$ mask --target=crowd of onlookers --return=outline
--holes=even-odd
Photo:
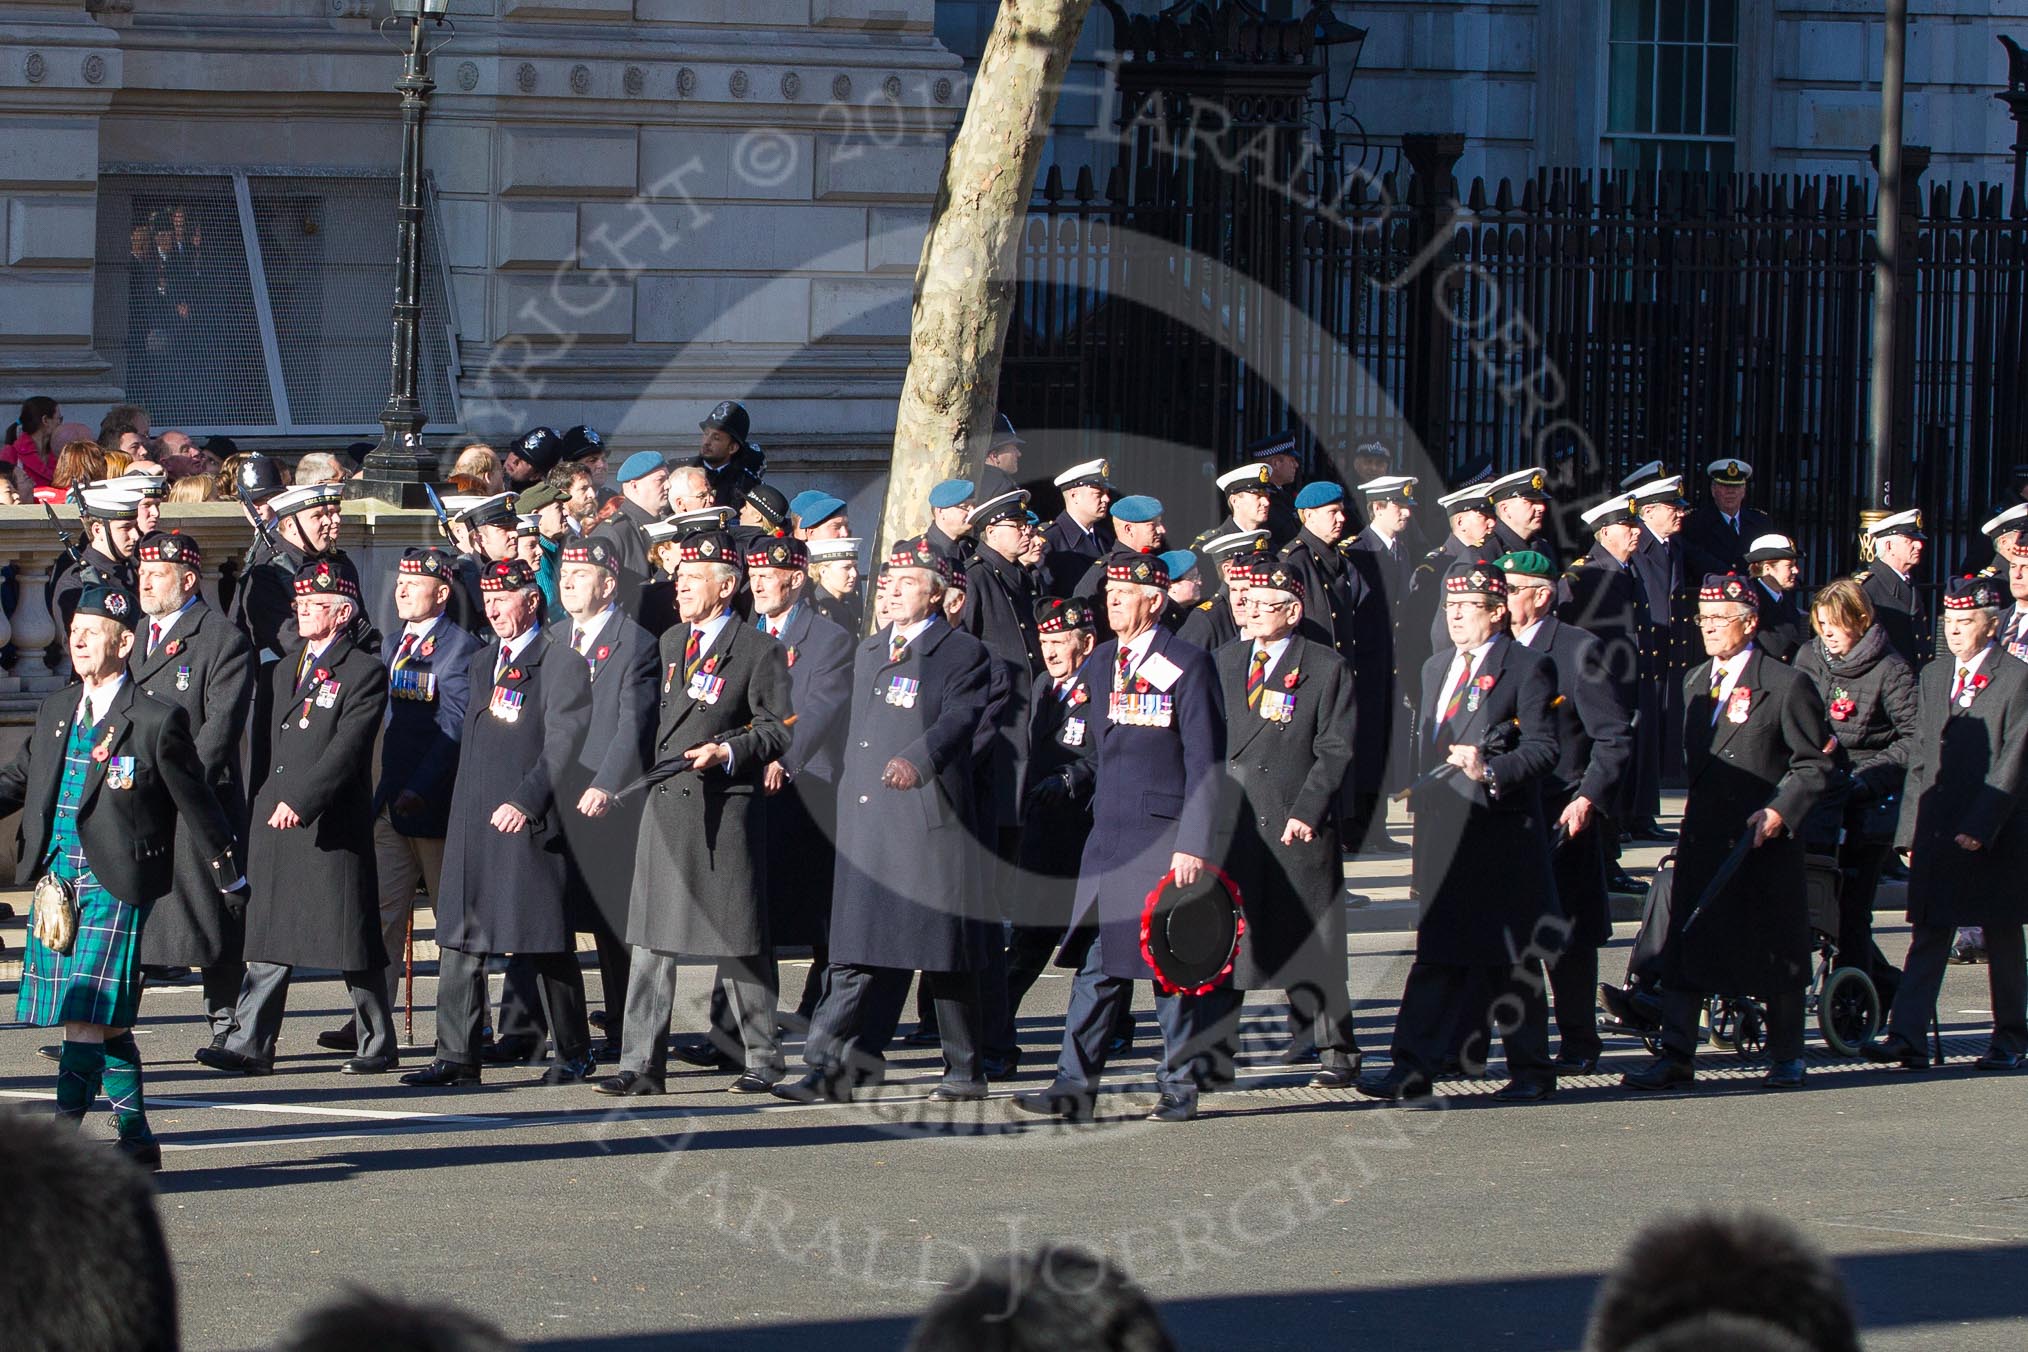
[[[9,1199],[0,1252],[0,1338],[24,1352],[173,1352],[180,1346],[177,1283],[149,1175],[46,1116],[0,1112],[0,1195]],[[1862,1345],[1847,1288],[1831,1261],[1786,1220],[1752,1213],[1662,1217],[1637,1235],[1596,1295],[1583,1347],[1589,1352],[1854,1352]],[[1163,1352],[1177,1345],[1156,1307],[1113,1263],[1076,1248],[1050,1247],[996,1258],[937,1297],[909,1337],[908,1352]],[[300,1317],[278,1345],[295,1352],[503,1352],[515,1345],[494,1325],[441,1302],[418,1304],[357,1289]]]

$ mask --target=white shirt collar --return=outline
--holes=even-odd
[[[1270,642],[1253,641],[1252,647],[1255,654],[1265,649],[1268,655],[1267,669],[1272,669],[1281,659],[1294,637],[1294,630],[1277,640]]]
[[[442,618],[442,613],[428,620],[405,622],[403,633],[419,642],[431,632]]]
[[[1528,646],[1534,637],[1542,628],[1548,617],[1545,612],[1545,615],[1526,627],[1514,631],[1512,635],[1516,642],[1524,646]]]
[[[731,613],[729,609],[712,618],[691,627],[698,637],[700,654],[706,652],[713,646],[731,618]]]
[[[1994,645],[1990,643],[1977,653],[1957,664],[1965,672],[1965,679],[1969,679],[1978,672],[1986,658],[1994,649]],[[1956,677],[1954,672],[1954,682]]]
[[[513,641],[502,643],[498,659],[501,662],[513,662],[518,660],[532,644],[541,631],[541,624],[536,624]]]
[[[195,605],[197,598],[194,594],[177,610],[168,615],[157,618],[150,618],[151,631],[157,644],[166,640],[170,633],[184,616]]]
[[[924,633],[938,617],[934,613],[906,627],[891,626],[890,637],[890,645],[896,638],[905,643],[912,643]]]
[[[596,643],[597,639],[617,609],[616,605],[609,604],[605,609],[586,620],[573,622],[574,637],[577,632],[582,632],[584,649],[588,649]]]
[[[1458,650],[1465,653],[1475,670],[1481,663],[1492,646],[1503,636],[1496,631],[1493,636],[1482,643],[1468,650]]]
[[[115,674],[95,690],[88,688],[84,691],[75,718],[87,726],[94,726],[103,719],[108,708],[126,680],[126,673],[122,671]]]
[[[1130,655],[1128,667],[1130,673],[1137,668],[1151,650],[1158,625],[1153,625],[1130,641],[1121,641],[1120,652]]]
[[[777,636],[789,626],[803,603],[798,599],[776,617],[761,617],[764,629],[772,634]]]

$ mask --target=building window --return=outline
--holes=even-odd
[[[1734,169],[1738,0],[1612,0],[1606,160],[1612,168],[1727,173]]]
[[[174,426],[190,432],[373,437],[389,384],[390,306],[393,294],[397,180],[385,175],[321,175],[231,171],[174,173],[115,166],[100,176],[94,310],[94,346],[110,363],[124,399],[148,407],[156,427]],[[432,200],[426,194],[420,395],[430,424],[439,430],[457,426],[456,341]]]

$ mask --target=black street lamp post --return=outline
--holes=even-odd
[[[380,418],[384,431],[381,442],[366,458],[361,475],[349,482],[347,496],[380,498],[404,506],[424,506],[422,485],[436,477],[436,457],[424,449],[421,433],[426,421],[419,394],[423,208],[423,122],[428,101],[436,87],[428,68],[435,47],[426,40],[430,27],[444,27],[450,0],[392,0],[392,13],[382,26],[407,24],[409,29],[403,72],[395,87],[401,96],[402,149],[397,220],[396,292],[392,310],[392,363],[390,396]]]

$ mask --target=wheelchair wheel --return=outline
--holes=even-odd
[[[1739,1016],[1739,1002],[1723,997],[1711,997],[1706,1004],[1706,1023],[1708,1040],[1711,1045],[1723,1050],[1738,1051],[1737,1040]]]
[[[1765,1049],[1766,1033],[1765,1014],[1762,1006],[1757,1001],[1743,1000],[1738,1003],[1738,1018],[1734,1050],[1739,1057],[1749,1059],[1759,1056]]]
[[[1880,998],[1869,975],[1860,969],[1847,967],[1834,970],[1829,975],[1817,1002],[1817,1022],[1826,1044],[1837,1054],[1844,1057],[1859,1056],[1862,1043],[1880,1031],[1882,1013]]]

